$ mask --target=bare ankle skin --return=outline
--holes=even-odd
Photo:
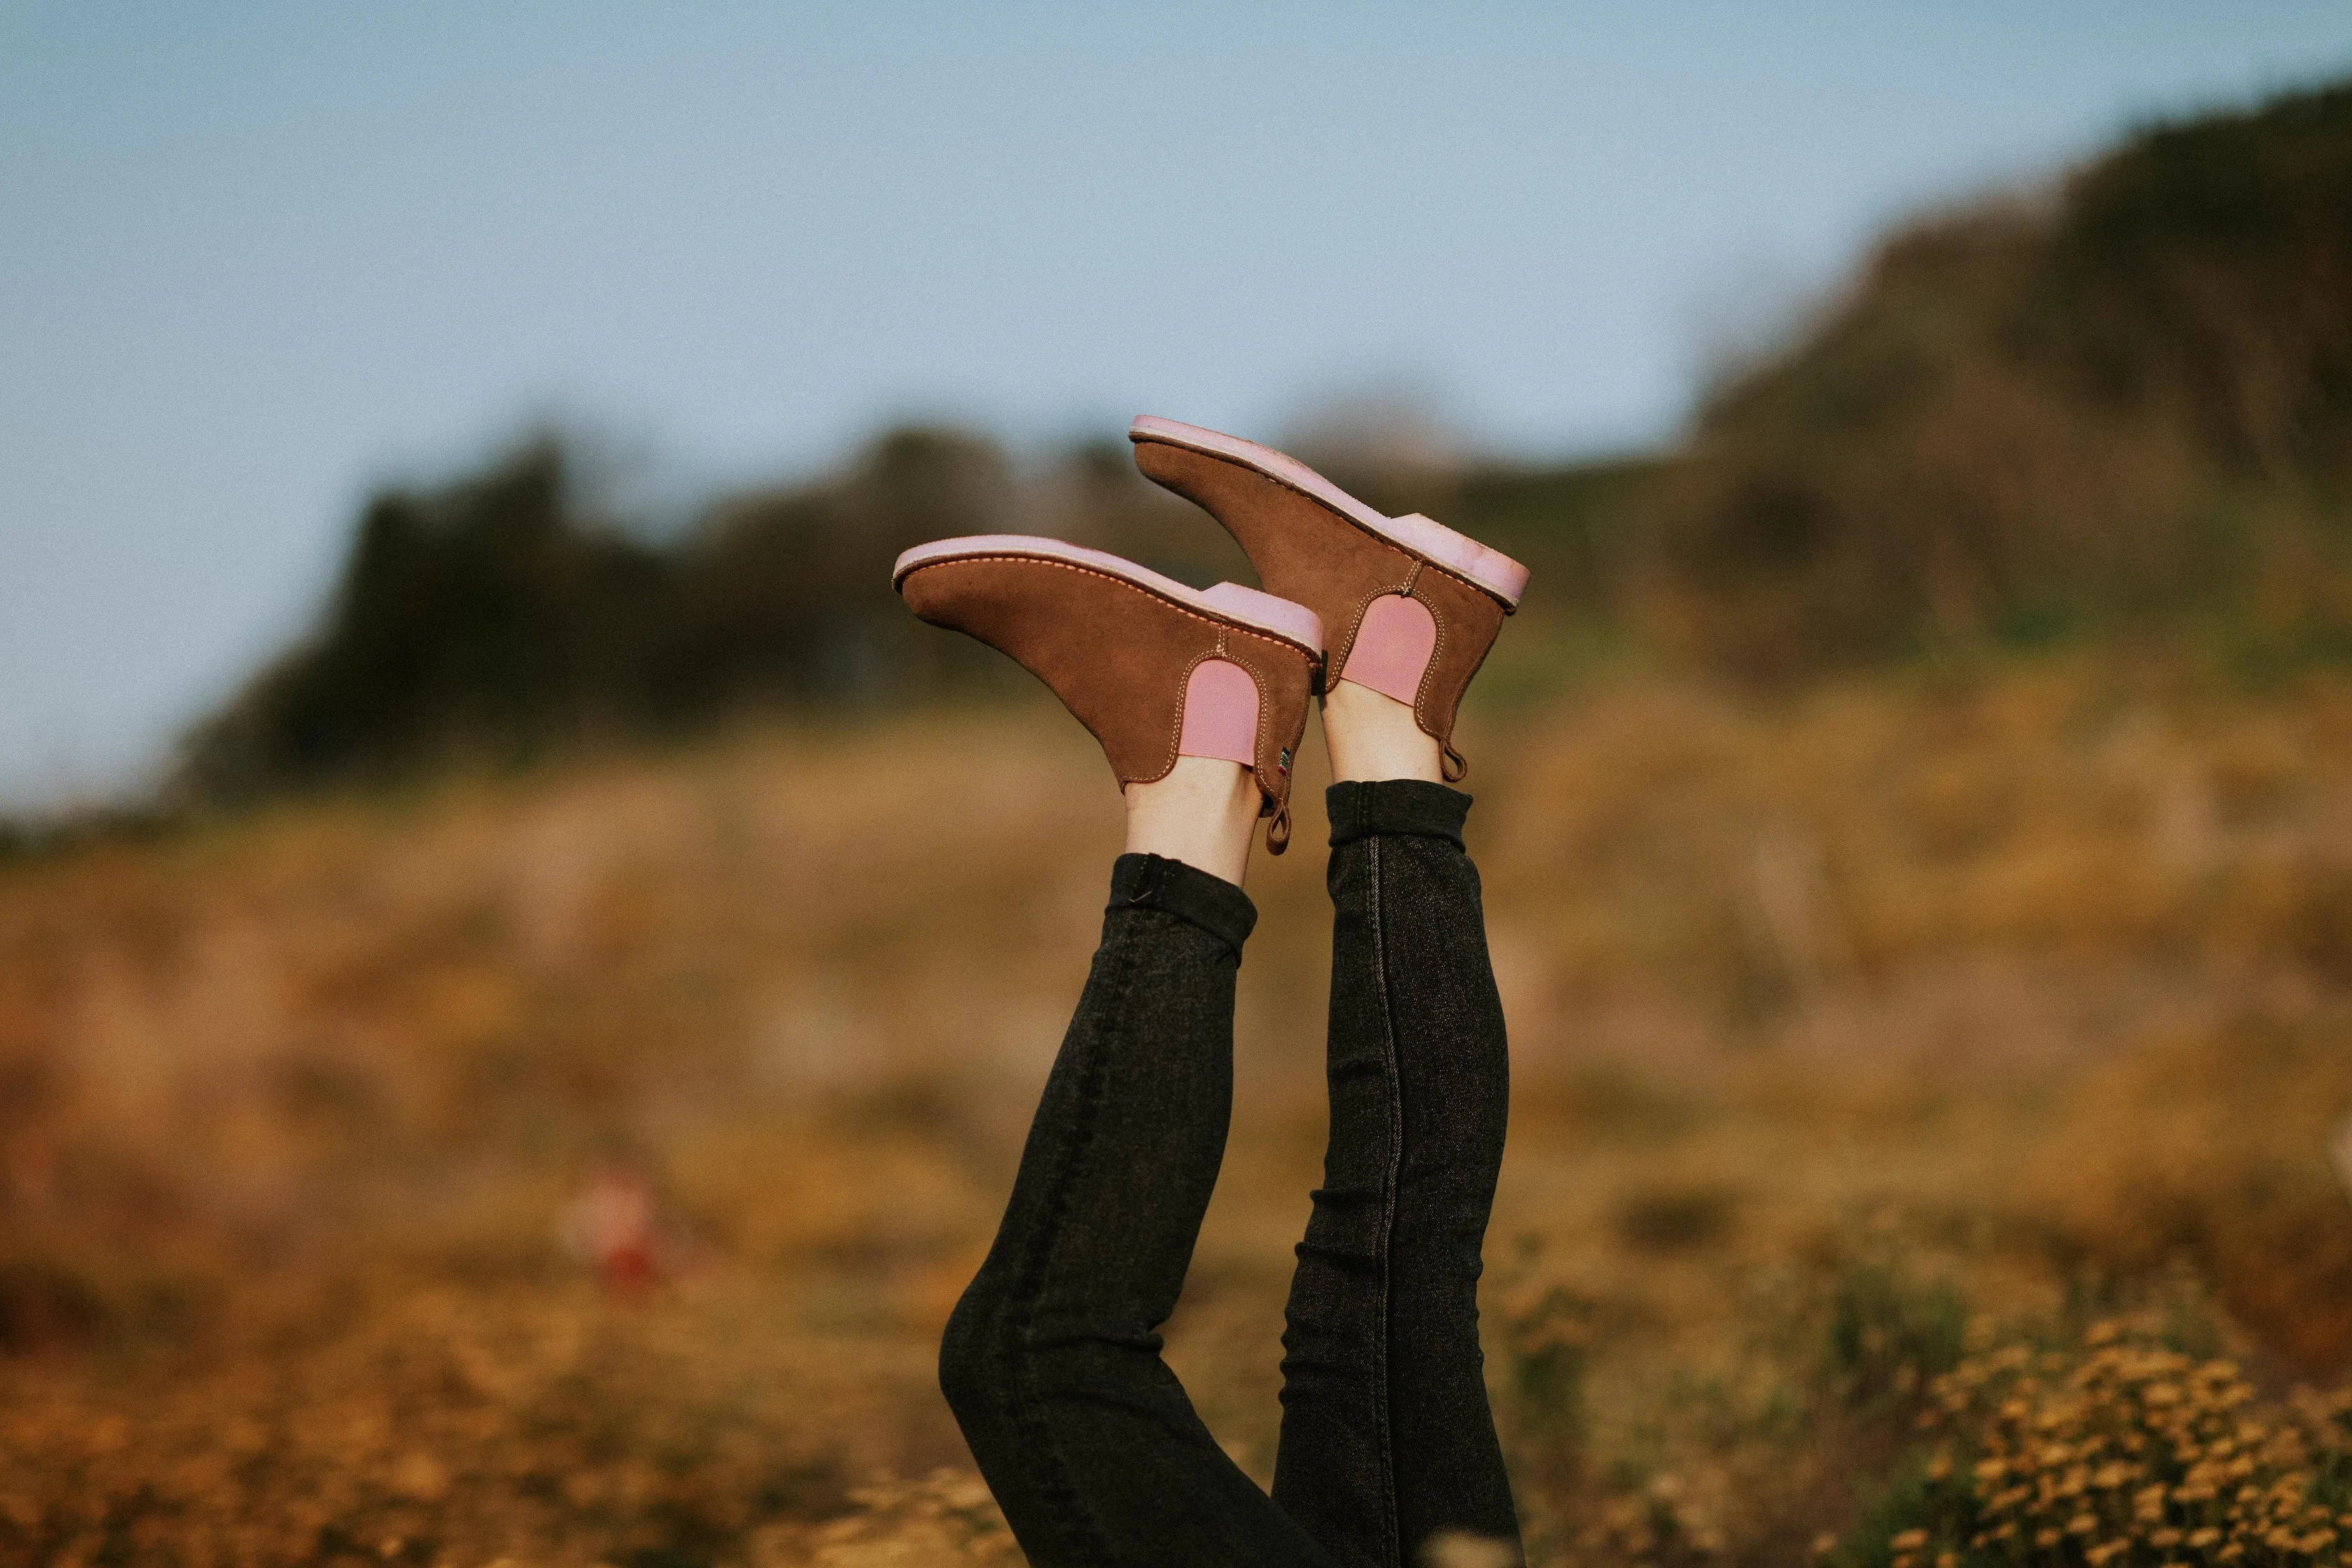
[[[1213,758],[1181,756],[1165,778],[1126,785],[1127,827],[1125,848],[1128,853],[1150,853],[1178,860],[1239,886],[1243,884],[1259,816],[1262,795],[1251,772],[1234,763]]]
[[[1335,680],[1322,699],[1323,724],[1335,782],[1413,779],[1444,783],[1439,742],[1420,729],[1412,707],[1353,681]]]

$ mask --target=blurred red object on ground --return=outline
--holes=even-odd
[[[579,1193],[562,1208],[558,1232],[566,1251],[593,1271],[602,1286],[610,1293],[634,1299],[665,1278],[654,1193],[643,1173],[624,1161],[605,1161],[595,1169]]]

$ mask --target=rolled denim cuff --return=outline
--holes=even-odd
[[[1129,853],[1119,856],[1114,865],[1108,914],[1132,908],[1152,908],[1189,921],[1227,943],[1237,958],[1258,917],[1255,905],[1240,887],[1191,865],[1156,855]]]
[[[1462,829],[1474,797],[1441,784],[1421,780],[1347,781],[1332,784],[1326,791],[1331,847],[1336,848],[1370,837],[1397,835],[1443,839],[1462,849]]]

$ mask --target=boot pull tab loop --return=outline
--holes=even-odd
[[[1449,784],[1456,784],[1465,777],[1468,770],[1467,761],[1451,746],[1450,740],[1441,742],[1442,758],[1441,772],[1444,781]]]
[[[1291,838],[1291,822],[1289,807],[1286,800],[1276,810],[1268,824],[1266,831],[1266,843],[1269,856],[1278,857],[1286,852]]]

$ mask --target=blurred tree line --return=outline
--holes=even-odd
[[[1244,557],[1211,520],[1135,474],[1125,441],[1068,453],[1024,475],[988,441],[956,431],[911,427],[885,435],[839,474],[812,483],[722,497],[675,541],[656,544],[599,510],[572,452],[555,437],[531,438],[478,474],[433,489],[390,488],[367,504],[321,622],[184,741],[172,793],[184,801],[232,805],[275,795],[399,778],[459,758],[518,762],[605,738],[675,734],[761,710],[856,709],[927,700],[952,689],[1019,683],[1018,674],[977,644],[941,636],[908,616],[889,583],[898,552],[942,535],[1037,531],[1113,551],[1196,585],[1251,574]],[[1495,473],[1470,483],[1547,563],[1562,560],[1559,510],[1612,489],[1580,469],[1563,475]],[[1366,471],[1371,490],[1457,489],[1452,476]]]
[[[1934,216],[1892,236],[1791,343],[1712,390],[1679,449],[1639,459],[1541,468],[1439,461],[1346,444],[1298,453],[1384,510],[1425,510],[1525,560],[1536,572],[1530,619],[1580,623],[1712,668],[1767,679],[1945,647],[2013,644],[2130,627],[2221,627],[2278,658],[2342,657],[2352,641],[2352,83],[2141,133],[2045,192]],[[186,739],[174,791],[215,805],[404,774],[455,754],[520,758],[609,735],[664,734],[761,708],[900,704],[1006,677],[1000,660],[912,622],[887,586],[897,552],[943,534],[1045,532],[1117,552],[1197,584],[1249,570],[1213,523],[1138,479],[1121,440],[1019,472],[988,442],[953,430],[904,429],[883,437],[842,472],[813,483],[723,497],[674,542],[652,544],[599,511],[557,439],[534,439],[475,476],[433,489],[388,489],[364,509],[337,588],[317,627]]]

